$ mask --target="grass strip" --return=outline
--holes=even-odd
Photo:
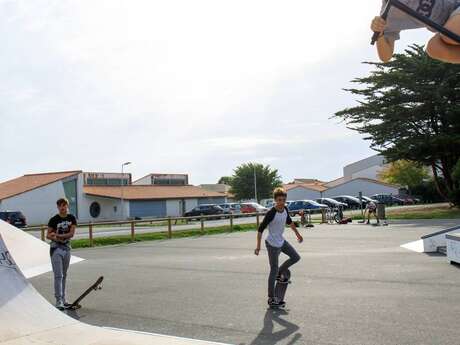
[[[222,226],[205,228],[203,232],[199,229],[192,229],[172,232],[172,238],[179,238],[194,237],[227,233],[234,232],[241,232],[252,231],[256,229],[256,224],[239,224],[233,226],[233,231],[230,230],[230,226]],[[117,245],[129,243],[134,243],[131,239],[131,235],[119,235],[121,236],[97,237],[93,239],[94,246],[100,246]],[[155,241],[168,239],[168,234],[165,230],[161,232],[147,233],[136,234],[134,242]],[[79,239],[71,241],[72,248],[76,249],[79,248],[86,248],[90,247],[90,243],[89,239]]]
[[[386,213],[387,219],[392,220],[413,220],[436,219],[455,219],[460,218],[460,208],[439,207],[441,208],[431,208],[411,210],[397,210],[393,211],[389,210]],[[354,220],[358,220],[362,219],[361,214],[357,214],[350,217]]]

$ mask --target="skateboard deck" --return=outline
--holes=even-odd
[[[275,287],[275,297],[279,299],[280,301],[284,301],[284,300],[288,286],[290,283],[291,272],[288,270],[286,270],[283,274],[282,276],[285,280],[286,278],[288,282],[284,283],[277,281]]]
[[[67,309],[74,310],[81,308],[80,302],[88,295],[94,290],[94,291],[101,290],[102,288],[102,282],[104,278],[103,276],[102,276],[98,278],[96,282],[89,287],[86,291],[71,304]]]

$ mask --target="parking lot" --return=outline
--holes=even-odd
[[[459,223],[454,221],[410,221],[394,223],[387,227],[373,227],[355,224],[347,225],[319,225],[311,230],[303,230],[305,242],[296,246],[303,259],[293,269],[292,283],[287,292],[288,309],[284,312],[273,312],[266,309],[266,282],[268,266],[265,251],[258,258],[253,255],[255,232],[237,233],[80,250],[75,253],[87,260],[71,267],[69,282],[70,299],[76,296],[100,275],[106,276],[103,290],[89,296],[84,305],[74,316],[87,323],[239,344],[447,344],[458,345],[460,331],[455,322],[460,315],[458,292],[460,273],[458,268],[447,263],[446,257],[418,254],[402,249],[400,245],[418,238],[422,235]],[[51,274],[33,278],[32,282],[45,297],[52,301]],[[288,239],[294,243],[294,237],[289,234]]]

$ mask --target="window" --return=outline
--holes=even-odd
[[[101,207],[99,203],[98,202],[94,202],[90,205],[90,209],[89,209],[91,217],[96,218],[98,218],[100,214],[101,210]]]

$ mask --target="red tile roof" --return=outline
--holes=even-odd
[[[147,185],[130,185],[123,187],[123,195],[124,199],[131,200],[165,199],[197,198],[218,197],[226,197],[223,193],[209,191],[192,185],[181,186]],[[112,198],[121,198],[121,186],[90,186],[86,185],[83,189],[86,194],[96,196]]]
[[[0,200],[8,198],[27,192],[52,183],[71,176],[77,175],[82,171],[68,171],[47,173],[33,174],[29,174],[1,183],[0,184]]]
[[[307,184],[309,183],[291,183],[283,186],[286,191],[288,191],[298,187],[312,190],[320,192],[327,190],[328,189],[321,184],[317,183]]]
[[[354,180],[361,180],[374,183],[383,185],[395,188],[400,188],[400,186],[398,185],[386,183],[378,180],[368,178],[360,177],[353,178],[349,177],[342,177],[337,179],[336,179],[326,183],[321,181],[313,183],[291,183],[284,185],[285,190],[288,191],[298,187],[317,191],[322,192],[327,190]]]

